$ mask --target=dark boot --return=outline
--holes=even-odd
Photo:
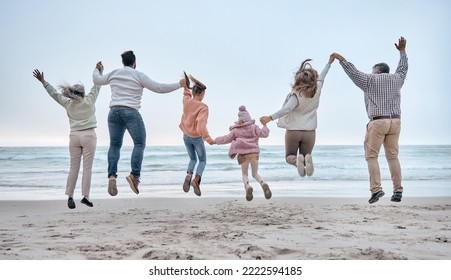
[[[184,185],[183,183],[183,188],[184,192],[189,192],[190,189],[190,185],[193,173],[188,172],[185,178]]]
[[[194,193],[198,196],[201,196],[200,185],[201,180],[201,176],[197,175],[196,175],[194,179],[191,181],[191,185],[194,189]]]

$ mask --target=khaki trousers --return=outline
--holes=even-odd
[[[403,192],[401,169],[400,163],[398,158],[399,150],[399,138],[401,127],[401,119],[380,119],[371,121],[368,124],[364,142],[365,156],[367,162],[370,179],[370,190],[372,194],[382,190],[381,181],[381,176],[378,158],[381,146],[384,145],[385,155],[389,168],[393,185],[393,192]]]
[[[96,149],[97,137],[94,128],[80,131],[71,131],[69,144],[70,158],[70,170],[67,178],[66,191],[65,195],[73,196],[79,172],[82,156],[83,158],[82,192],[82,196],[89,197],[90,189],[91,185],[92,169],[93,162]]]

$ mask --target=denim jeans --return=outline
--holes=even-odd
[[[385,155],[389,168],[393,185],[393,192],[403,192],[401,168],[398,157],[399,151],[399,139],[401,127],[401,119],[382,119],[380,120],[375,120],[368,123],[364,144],[365,152],[365,157],[367,162],[370,179],[370,190],[373,194],[382,190],[381,181],[381,174],[378,159],[379,151],[383,144],[384,147]]]
[[[188,165],[187,172],[194,173],[194,169],[198,159],[199,159],[199,163],[196,170],[196,175],[202,176],[204,170],[206,166],[206,151],[204,143],[202,137],[192,138],[184,134],[183,138],[186,148],[190,160]]]
[[[138,110],[130,108],[131,109],[111,109],[108,116],[108,123],[110,138],[110,146],[108,152],[108,177],[113,176],[117,177],[117,168],[120,155],[120,150],[122,146],[125,130],[127,130],[133,140],[134,146],[131,157],[131,174],[138,178],[140,178],[141,169],[146,141],[146,130],[141,115]]]

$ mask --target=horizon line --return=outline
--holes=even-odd
[[[49,148],[56,147],[68,147],[68,145],[0,145],[0,148],[15,148],[28,147],[32,148],[41,147],[45,147]],[[399,144],[399,146],[451,146],[451,143],[447,144]],[[177,144],[160,145],[162,144],[155,144],[153,145],[146,145],[146,149],[148,147],[186,147],[183,145]],[[362,144],[316,144],[315,147],[318,146],[363,146],[363,142]],[[261,144],[260,147],[285,146],[284,144]],[[225,145],[205,145],[205,147],[228,147],[229,144]],[[133,145],[123,145],[122,148],[133,148]],[[97,148],[102,147],[109,147],[109,145],[97,145]]]

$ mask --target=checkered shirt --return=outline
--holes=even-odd
[[[380,116],[401,115],[401,108],[400,104],[401,100],[401,87],[403,86],[408,70],[408,61],[406,53],[401,53],[397,69],[394,74],[389,74],[385,73],[381,74],[366,74],[356,69],[354,65],[344,59],[344,60],[340,62],[346,74],[349,76],[356,86],[360,88],[364,93],[364,97],[367,114],[370,119],[373,117]]]

